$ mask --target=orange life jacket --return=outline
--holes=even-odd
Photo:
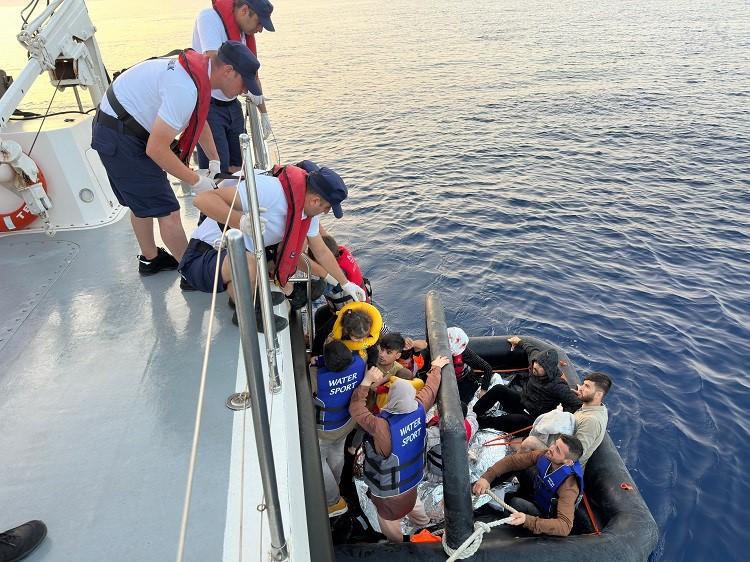
[[[234,0],[212,0],[213,7],[221,19],[226,33],[229,40],[237,41],[241,41],[241,37],[242,33],[234,17]],[[245,43],[252,53],[257,56],[257,48],[254,34],[245,34]]]
[[[187,165],[205,124],[210,106],[211,91],[208,67],[208,57],[191,49],[185,49],[178,57],[179,62],[194,82],[198,92],[196,105],[186,128],[180,137],[178,143],[178,158]]]
[[[302,249],[306,240],[312,218],[310,217],[302,218],[307,184],[307,172],[293,165],[281,166],[275,165],[272,171],[273,176],[278,178],[282,186],[287,205],[286,223],[283,238],[279,244],[277,253],[276,274],[279,283],[283,286],[296,271]]]

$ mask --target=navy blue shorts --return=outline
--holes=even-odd
[[[214,249],[196,248],[196,239],[191,239],[190,243],[179,264],[178,270],[191,286],[200,291],[209,293],[213,291],[215,271],[218,263],[219,269],[226,256],[226,250],[222,250],[220,258],[218,251]],[[222,292],[227,289],[222,277],[220,268],[219,273],[217,292]]]
[[[163,217],[181,209],[165,172],[145,153],[146,141],[124,133],[121,128],[117,130],[104,126],[100,123],[95,123],[92,132],[92,148],[98,152],[108,176],[112,189],[120,204],[129,208],[135,216],[140,218]]]
[[[207,118],[220,159],[222,172],[228,172],[230,166],[240,167],[242,163],[242,155],[239,140],[239,135],[245,132],[245,119],[239,99],[228,105],[217,105],[212,99]],[[207,169],[209,160],[200,146],[198,146],[198,164],[201,169]]]

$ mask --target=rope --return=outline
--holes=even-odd
[[[218,259],[214,279],[205,348],[200,378],[198,400],[192,445],[189,464],[188,476],[179,537],[177,557],[177,562],[181,562],[184,556],[184,552],[194,476],[201,425],[209,356],[210,354],[213,329],[213,323],[215,315],[218,281],[220,267]],[[222,235],[222,241],[224,238],[234,204],[234,199],[230,208]]]
[[[452,562],[472,557],[478,550],[481,545],[484,534],[489,533],[493,528],[501,525],[510,523],[513,517],[508,517],[488,523],[477,521],[474,522],[474,531],[458,548],[452,549],[447,543],[445,529],[436,530],[433,534],[437,536],[442,535],[442,543],[444,551],[449,557],[446,562]],[[518,511],[506,503],[490,490],[489,490],[482,495],[488,495],[495,501],[505,509],[511,513],[515,513]],[[475,504],[481,496],[480,494],[474,501]]]

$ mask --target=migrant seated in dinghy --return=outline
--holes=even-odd
[[[582,384],[578,386],[576,393],[583,404],[581,408],[574,413],[575,427],[573,435],[581,441],[583,452],[579,461],[584,468],[588,460],[600,445],[605,435],[608,421],[608,413],[603,401],[612,384],[610,377],[603,372],[592,372],[585,376]],[[538,435],[533,428],[531,434],[521,443],[521,450],[534,450],[547,448],[552,436]]]
[[[573,412],[581,406],[581,401],[561,376],[558,352],[553,348],[541,349],[528,342],[524,342],[516,335],[508,339],[512,347],[519,346],[528,354],[529,374],[520,392],[507,386],[495,385],[480,398],[473,407],[478,416],[480,427],[489,427],[503,431],[512,432],[530,426],[539,415],[552,410],[560,403],[566,411]],[[498,402],[507,415],[496,417],[483,415]]]
[[[401,519],[406,516],[419,526],[429,524],[422,502],[417,498],[417,487],[422,479],[424,466],[425,426],[425,411],[434,404],[441,379],[441,368],[449,362],[448,357],[438,357],[433,361],[425,387],[417,393],[407,381],[396,378],[387,403],[382,412],[376,416],[369,411],[366,405],[367,388],[382,381],[382,373],[376,368],[369,369],[362,384],[355,390],[350,407],[350,413],[355,420],[368,434],[365,444],[365,458],[364,477],[369,489],[369,493],[378,513],[378,520],[382,532],[391,542],[402,542]]]
[[[474,485],[473,490],[475,495],[484,494],[491,486],[492,481],[508,472],[516,472],[522,487],[518,494],[507,502],[519,512],[512,514],[511,525],[522,525],[533,533],[567,537],[572,529],[575,509],[583,494],[584,489],[583,476],[583,469],[578,460],[583,451],[579,440],[569,435],[561,435],[548,449],[516,454],[503,458],[486,471]]]

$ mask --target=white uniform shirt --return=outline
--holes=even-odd
[[[192,47],[197,52],[204,53],[207,51],[217,51],[221,45],[228,40],[228,37],[221,19],[217,12],[211,7],[200,12],[196,19],[193,32]],[[219,89],[212,89],[212,97],[217,100],[230,101],[237,97],[228,97]],[[241,32],[241,41],[245,42],[245,34]]]
[[[150,133],[157,116],[172,128],[179,132],[185,129],[195,108],[198,96],[197,88],[188,73],[176,59],[155,59],[142,62],[132,67],[117,78],[113,85],[115,97],[131,116]],[[111,107],[105,95],[100,102],[100,109],[107,114],[116,118],[116,113]]]
[[[281,184],[277,178],[256,172],[255,176],[259,202],[259,206],[268,209],[262,214],[267,221],[263,239],[266,247],[279,243],[282,239],[286,223],[288,208]],[[208,218],[194,230],[191,236],[212,245],[221,238],[221,231],[216,221]],[[319,215],[312,218],[307,235],[309,237],[319,235]],[[243,210],[247,211],[248,205],[245,199],[245,190],[244,181],[238,185]],[[255,250],[251,237],[245,236],[245,243],[248,250]],[[300,217],[307,218],[303,210]]]

